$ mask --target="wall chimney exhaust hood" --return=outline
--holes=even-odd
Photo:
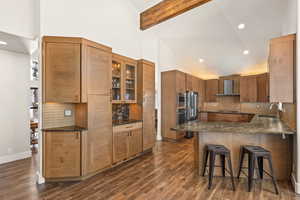
[[[222,94],[217,94],[217,96],[240,96],[240,94],[235,94],[234,91],[234,80],[224,80],[223,84],[224,88],[223,89],[224,93]]]

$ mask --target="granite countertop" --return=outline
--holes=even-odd
[[[194,121],[179,125],[171,129],[175,131],[187,131],[199,133],[209,133],[209,132],[213,133],[220,132],[224,133],[255,134],[295,134],[295,130],[290,129],[284,122],[277,118],[272,118],[256,114],[250,122],[208,122]]]
[[[65,126],[67,127],[62,127],[48,128],[42,129],[42,131],[55,132],[71,132],[80,131],[84,131],[88,129],[86,128],[85,128],[77,126]]]
[[[140,122],[142,122],[142,120],[138,120],[132,119],[130,120],[113,120],[113,126],[116,126],[128,124]]]

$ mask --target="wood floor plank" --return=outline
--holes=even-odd
[[[247,179],[236,180],[236,191],[232,192],[231,182],[229,178],[215,177],[212,189],[207,190],[208,182],[207,177],[202,177],[198,176],[194,168],[193,153],[193,140],[185,140],[179,143],[163,142],[157,143],[152,154],[148,154],[121,165],[113,169],[108,170],[82,182],[64,183],[49,183],[40,185],[36,185],[35,180],[35,159],[27,159],[18,161],[11,163],[0,165],[0,199],[7,200],[195,200],[269,200],[300,200],[300,197],[295,194],[290,182],[279,182],[280,192],[278,196],[274,194],[272,182],[268,180],[261,183],[255,183],[252,193],[247,192]]]

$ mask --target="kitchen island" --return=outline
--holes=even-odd
[[[203,164],[203,152],[206,144],[220,144],[225,146],[231,150],[232,162],[235,176],[236,175],[240,158],[240,148],[244,145],[252,145],[261,146],[267,149],[271,152],[273,158],[273,162],[276,178],[280,180],[289,180],[292,169],[293,147],[293,135],[295,131],[291,129],[284,123],[274,116],[262,115],[257,114],[248,122],[207,122],[195,121],[186,123],[173,128],[174,131],[187,131],[195,133],[194,148],[194,152],[195,166],[199,174],[202,170]],[[221,175],[221,169],[216,169],[215,175]],[[265,163],[265,170],[268,171],[269,164]],[[245,160],[244,165],[245,167],[247,163]],[[217,160],[217,164],[221,161]]]

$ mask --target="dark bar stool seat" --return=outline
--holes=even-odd
[[[214,172],[214,168],[217,167],[221,167],[222,169],[222,173],[223,177],[225,177],[225,173],[226,171],[230,174],[232,183],[232,187],[234,191],[235,189],[234,179],[232,167],[230,150],[225,147],[226,146],[220,145],[216,145],[208,144],[210,145],[206,145],[204,151],[204,162],[203,171],[202,175],[205,176],[206,169],[207,165],[208,158],[209,156],[209,182],[208,189],[211,189],[213,178]],[[219,155],[221,160],[221,166],[216,166],[215,163],[216,155]],[[227,161],[229,168],[229,170],[227,170],[225,166],[226,160],[227,157]]]
[[[258,172],[257,174],[258,178],[263,179],[263,177],[264,173],[270,176],[272,179],[276,194],[279,194],[277,185],[274,173],[274,171],[272,163],[272,158],[271,153],[267,150],[259,146],[242,146],[241,149],[241,156],[239,169],[237,178],[239,179],[241,172],[242,172],[246,175],[242,170],[243,166],[243,162],[244,160],[245,154],[248,154],[248,190],[250,192],[252,188],[253,185],[254,173],[256,166],[256,159],[257,161],[258,168]],[[268,160],[270,171],[270,173],[266,172],[263,167],[263,163],[264,159]]]

